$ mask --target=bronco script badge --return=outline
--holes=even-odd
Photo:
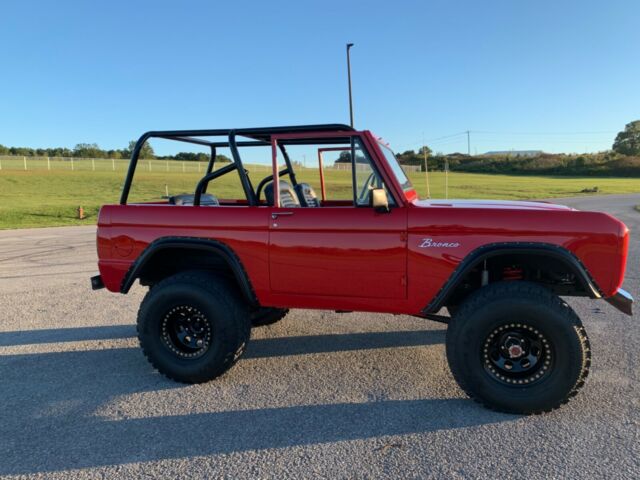
[[[419,248],[456,248],[460,246],[460,242],[435,242],[430,238],[424,238],[419,245]]]

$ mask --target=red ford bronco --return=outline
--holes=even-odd
[[[406,314],[447,323],[446,354],[454,378],[468,395],[490,408],[513,413],[538,413],[556,408],[575,395],[585,381],[590,365],[590,346],[579,317],[561,297],[574,296],[602,298],[629,315],[633,299],[621,288],[627,255],[628,231],[624,224],[607,214],[579,211],[545,202],[420,200],[390,148],[371,133],[336,124],[269,128],[145,132],[134,149],[119,205],[104,205],[99,214],[97,241],[100,275],[92,278],[92,286],[126,294],[136,279],[150,289],[139,309],[137,328],[141,348],[155,368],[173,380],[193,383],[209,381],[225,373],[244,352],[252,327],[277,322],[292,308],[379,312]],[[150,138],[191,143],[210,150],[210,162],[192,193],[128,202],[140,151]],[[247,169],[256,155],[271,160],[272,172],[254,182]],[[318,158],[317,170],[303,168],[297,153],[303,150]],[[239,182],[240,198],[221,198],[231,179]],[[230,151],[231,163],[215,164],[220,150]],[[334,164],[326,165],[328,156],[340,154]]]

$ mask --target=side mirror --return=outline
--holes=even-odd
[[[371,190],[371,206],[379,213],[389,213],[390,211],[388,199],[387,194],[384,188],[375,188]]]

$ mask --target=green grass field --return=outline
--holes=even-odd
[[[99,207],[106,203],[117,203],[124,178],[124,171],[99,171],[81,170],[23,171],[2,169],[0,173],[0,229],[87,224],[94,224]],[[581,195],[581,190],[597,186],[600,194],[629,193],[640,193],[640,181],[636,178],[592,178],[513,176],[470,174],[450,172],[448,177],[450,198],[530,199]],[[166,187],[173,194],[193,191],[198,180],[203,175],[196,172],[172,172],[141,171],[136,174],[130,200],[156,200],[164,196]],[[347,198],[350,190],[350,172],[326,170],[329,198]],[[223,198],[238,198],[242,196],[237,175],[232,173],[221,178],[211,184],[209,191]],[[430,173],[431,198],[444,198],[444,174],[440,172]],[[422,198],[426,195],[426,185],[424,173],[410,173],[411,180]],[[309,181],[315,188],[318,184],[317,170],[300,170],[298,181]],[[82,205],[88,217],[84,220],[76,220],[76,208]],[[268,172],[263,171],[250,174],[255,186]]]

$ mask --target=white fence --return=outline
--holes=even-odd
[[[129,164],[129,159],[80,158],[72,157],[5,156],[0,156],[0,171],[6,170],[19,171],[127,171]],[[137,171],[155,172],[196,173],[205,173],[207,166],[207,162],[152,159],[138,159]],[[270,164],[245,164],[245,168],[252,172],[270,172],[272,168]],[[351,171],[351,163],[335,163],[331,165],[326,165],[324,169]],[[403,165],[404,171],[413,172],[420,171],[420,166]],[[370,166],[357,164],[357,170],[369,170]],[[300,170],[306,167],[296,163],[295,169]],[[221,164],[217,163],[215,167],[219,168]]]
[[[0,156],[0,170],[37,171],[124,171],[128,169],[130,159],[79,158],[73,157],[46,157],[24,156]],[[204,173],[207,167],[207,162],[152,159],[154,160],[139,159],[136,171],[161,172]],[[245,166],[248,170],[258,172],[271,172],[271,165],[254,165],[250,164]],[[222,165],[218,163],[216,167]]]
[[[351,163],[345,163],[341,162],[339,163],[335,162],[332,166],[326,166],[325,168],[333,169],[338,170],[342,170],[351,171]],[[421,171],[421,167],[417,165],[403,165],[402,167],[405,171],[410,172],[417,172]],[[356,171],[370,171],[371,167],[367,164],[356,164]]]

